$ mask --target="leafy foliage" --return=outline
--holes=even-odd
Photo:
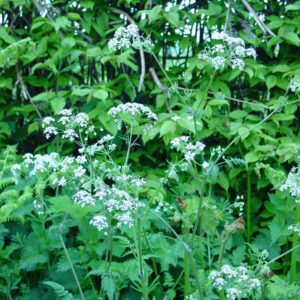
[[[150,299],[202,299],[229,298],[228,294],[214,290],[209,275],[226,264],[236,267],[249,265],[262,284],[262,292],[266,299],[298,299],[300,252],[298,235],[288,228],[300,221],[299,204],[287,191],[279,191],[292,167],[299,164],[299,76],[299,1],[248,1],[252,10],[242,1],[124,1],[53,1],[1,1],[0,56],[0,263],[0,295],[5,299],[139,299],[147,294]],[[127,174],[145,178],[146,184],[133,194],[146,206],[136,211],[133,227],[114,230],[108,235],[91,226],[90,221],[101,205],[82,207],[74,203],[74,192],[81,183],[61,187],[52,183],[63,171],[40,173],[36,176],[21,176],[17,182],[11,171],[14,164],[21,163],[26,152],[41,155],[57,152],[62,157],[79,155],[78,145],[57,136],[45,140],[42,118],[58,116],[63,109],[72,109],[74,114],[85,113],[96,130],[112,135],[117,149],[105,156],[96,154],[99,165],[104,164],[105,185],[113,187],[115,174],[108,175],[111,159],[116,166],[131,166]],[[221,32],[228,34],[223,45],[239,36],[249,48],[256,49],[257,57],[243,56],[244,68],[234,67],[232,57],[227,57],[234,47],[230,44],[216,68],[214,48],[221,43],[214,37]],[[141,40],[130,39],[135,46],[110,51],[108,45],[118,28],[132,24],[138,26]],[[109,111],[119,105],[134,102],[150,109],[159,118],[154,122],[142,122],[127,115],[123,108],[115,119]],[[189,136],[189,144],[177,151],[171,142],[182,136]],[[192,158],[186,155],[201,142],[206,146]],[[90,168],[86,168],[86,177],[92,177],[93,168],[88,160]],[[139,50],[140,42],[153,41],[153,48],[148,44]],[[93,179],[87,188],[93,193]],[[88,137],[96,143],[101,137]]]

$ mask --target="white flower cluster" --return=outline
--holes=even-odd
[[[17,183],[18,177],[21,177],[22,169],[26,174],[27,172],[29,177],[36,176],[40,174],[46,174],[50,180],[51,177],[53,179],[49,184],[61,186],[65,186],[69,180],[71,181],[77,178],[77,179],[81,180],[83,175],[86,173],[86,168],[82,166],[88,161],[84,155],[80,155],[76,157],[68,156],[61,158],[57,152],[51,152],[53,153],[41,155],[39,154],[34,155],[30,153],[26,153],[23,157],[23,162],[20,164],[16,164],[12,166],[11,171],[15,178]]]
[[[290,88],[292,92],[299,92],[300,90],[300,76],[296,76],[292,78],[291,79],[289,84],[289,88]]]
[[[42,202],[35,199],[33,202],[34,207],[37,212],[38,215],[43,215],[44,213],[44,209],[43,204]]]
[[[76,129],[80,132],[84,132],[85,136],[85,140],[87,140],[87,135],[90,133],[96,135],[94,126],[89,126],[89,119],[88,115],[84,113],[80,113],[76,115],[73,114],[72,110],[68,109],[64,109],[59,112],[60,117],[56,122],[56,119],[52,117],[45,117],[42,122],[42,128],[44,128],[44,132],[46,139],[48,139],[61,133],[62,134],[62,138],[68,140],[73,143],[77,139],[79,139],[79,135]]]
[[[138,103],[128,103],[124,104],[121,104],[116,107],[111,108],[108,113],[108,114],[114,118],[118,125],[119,130],[121,127],[121,123],[120,114],[123,113],[128,115],[132,118],[137,118],[141,116],[145,116],[145,117],[154,121],[157,121],[158,119],[157,115],[151,111],[151,109],[146,106],[143,105]]]
[[[198,141],[194,144],[190,142],[189,141],[189,136],[182,136],[180,137],[174,138],[171,142],[171,148],[173,148],[184,153],[185,160],[189,163],[191,163],[191,161],[194,161],[196,155],[200,154],[204,150],[205,146],[204,144]],[[204,168],[206,168],[209,166],[206,164],[204,164]]]
[[[72,197],[73,201],[78,204],[82,207],[86,207],[84,206],[89,205],[95,206],[96,202],[95,198],[88,192],[84,190],[80,190]]]
[[[109,145],[108,143],[112,141],[114,138],[114,136],[108,134],[104,136],[98,141],[94,144],[86,148],[86,152],[90,155],[93,156],[97,153],[109,153],[114,151],[116,147],[116,145],[111,143]]]
[[[108,45],[108,47],[110,51],[114,51],[132,47],[138,49],[142,48],[147,51],[149,51],[155,46],[149,37],[145,38],[144,37],[139,35],[139,30],[137,26],[132,24],[131,24],[126,27],[120,27],[115,31],[114,36],[113,38],[109,40]]]
[[[280,191],[284,191],[285,190],[289,191],[290,195],[294,197],[299,197],[300,195],[300,174],[298,169],[296,168],[292,168],[292,169],[289,173],[285,183],[279,188]]]
[[[218,39],[223,40],[228,46],[228,50],[224,45],[220,44],[216,44],[211,48],[207,47],[203,52],[198,55],[199,60],[206,61],[212,65],[215,70],[219,70],[224,69],[227,61],[231,61],[231,68],[236,69],[243,70],[245,66],[244,57],[251,57],[256,60],[257,55],[254,48],[245,48],[245,43],[241,38],[237,38],[230,36],[223,32],[220,34]]]
[[[107,220],[108,219],[104,216],[100,215],[98,215],[94,216],[90,221],[90,224],[96,227],[98,231],[107,230],[109,226]]]
[[[127,191],[121,190],[114,186],[111,188],[103,183],[95,189],[95,195],[91,198],[93,199],[91,203],[94,206],[95,200],[99,201],[105,209],[111,216],[112,220],[116,220],[116,227],[120,229],[124,226],[133,227],[134,215],[138,208],[144,206],[143,203],[138,201],[138,199],[131,197]],[[91,221],[92,225],[96,226],[99,231],[108,228],[108,223],[104,225],[105,222],[107,222],[105,216],[97,215],[97,216],[101,225],[100,227],[97,222]]]
[[[233,207],[238,210],[239,217],[240,216],[244,215],[243,214],[244,204],[244,197],[243,195],[239,196],[241,195],[237,195],[236,200],[237,201],[233,203]]]
[[[247,297],[256,291],[260,292],[261,286],[261,281],[255,278],[251,278],[248,274],[248,270],[246,267],[242,266],[235,268],[228,265],[224,265],[219,272],[217,271],[212,271],[209,276],[209,278],[212,282],[212,287],[219,291],[224,290],[227,296],[227,298],[233,300],[238,299],[241,297]]]
[[[291,225],[288,226],[288,229],[296,233],[300,236],[300,221],[299,223]]]

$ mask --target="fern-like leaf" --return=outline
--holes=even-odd
[[[72,294],[67,291],[63,286],[55,282],[49,281],[44,281],[44,284],[49,286],[52,287],[57,296],[61,298],[63,300],[72,300],[74,299]]]

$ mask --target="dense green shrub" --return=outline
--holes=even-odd
[[[1,1],[0,56],[0,149],[0,294],[3,299],[191,299],[300,299],[300,247],[299,243],[300,221],[298,153],[300,145],[298,113],[300,85],[299,56],[300,1],[182,1],[54,1],[20,0],[16,1]]]

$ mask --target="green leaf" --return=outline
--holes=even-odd
[[[45,92],[41,93],[33,97],[32,100],[35,101],[47,102],[52,99],[56,96],[55,93],[56,92]]]
[[[68,14],[68,18],[72,21],[77,21],[81,20],[81,18],[79,14],[77,13],[71,12],[69,13]]]
[[[260,157],[260,153],[259,152],[252,151],[248,152],[245,156],[245,160],[247,161],[247,163],[255,162],[258,161]]]
[[[177,11],[173,9],[168,12],[164,12],[166,13],[164,14],[169,23],[171,23],[174,27],[179,28],[180,25],[179,20],[179,16],[178,11]]]
[[[109,300],[113,300],[114,298],[115,290],[115,286],[114,279],[112,277],[108,276],[103,276],[102,279],[102,283],[101,285],[104,291],[106,292],[109,299]]]
[[[188,130],[189,131],[193,133],[195,133],[195,129],[194,122],[184,117],[180,117],[180,119],[176,121],[178,124],[179,125],[183,128]]]
[[[159,15],[161,11],[161,6],[159,5],[157,5],[148,12],[149,20],[149,24],[150,24],[159,18]]]
[[[98,47],[92,47],[94,48],[89,48],[86,53],[87,57],[91,58],[96,57],[100,57],[101,53],[101,49]]]
[[[66,29],[66,28],[68,24],[68,18],[64,16],[59,16],[54,22],[53,24],[55,28],[56,32],[58,32],[61,28]]]
[[[4,26],[1,26],[0,29],[0,38],[6,42],[6,43],[11,44],[15,42],[16,42],[15,38],[7,33],[7,32]]]
[[[277,80],[276,76],[272,75],[268,76],[266,80],[266,84],[269,90],[276,85],[277,81]]]
[[[89,95],[92,91],[93,90],[86,88],[82,89],[78,89],[78,88],[74,90],[73,89],[72,96],[79,96],[81,97]]]
[[[161,137],[172,131],[174,131],[175,127],[175,122],[173,121],[167,121],[165,122],[164,122],[162,126],[160,128],[160,137]]]
[[[229,104],[227,100],[223,99],[212,99],[214,100],[210,100],[208,103],[209,105],[214,106],[220,106],[225,105],[229,106]]]
[[[59,98],[56,98],[50,101],[50,104],[55,114],[56,114],[62,110],[65,106],[66,105],[66,101],[65,98],[61,97],[57,97]]]
[[[94,93],[94,97],[101,100],[105,101],[108,97],[108,92],[104,90],[96,90]]]
[[[218,177],[217,182],[224,190],[228,191],[229,185],[229,181],[225,173],[224,172],[220,172],[219,176]]]
[[[249,114],[245,111],[240,110],[236,110],[232,112],[228,115],[232,118],[235,119],[241,119],[247,116]]]
[[[287,41],[289,43],[294,45],[299,46],[299,37],[296,33],[292,32],[288,32],[284,37]]]

